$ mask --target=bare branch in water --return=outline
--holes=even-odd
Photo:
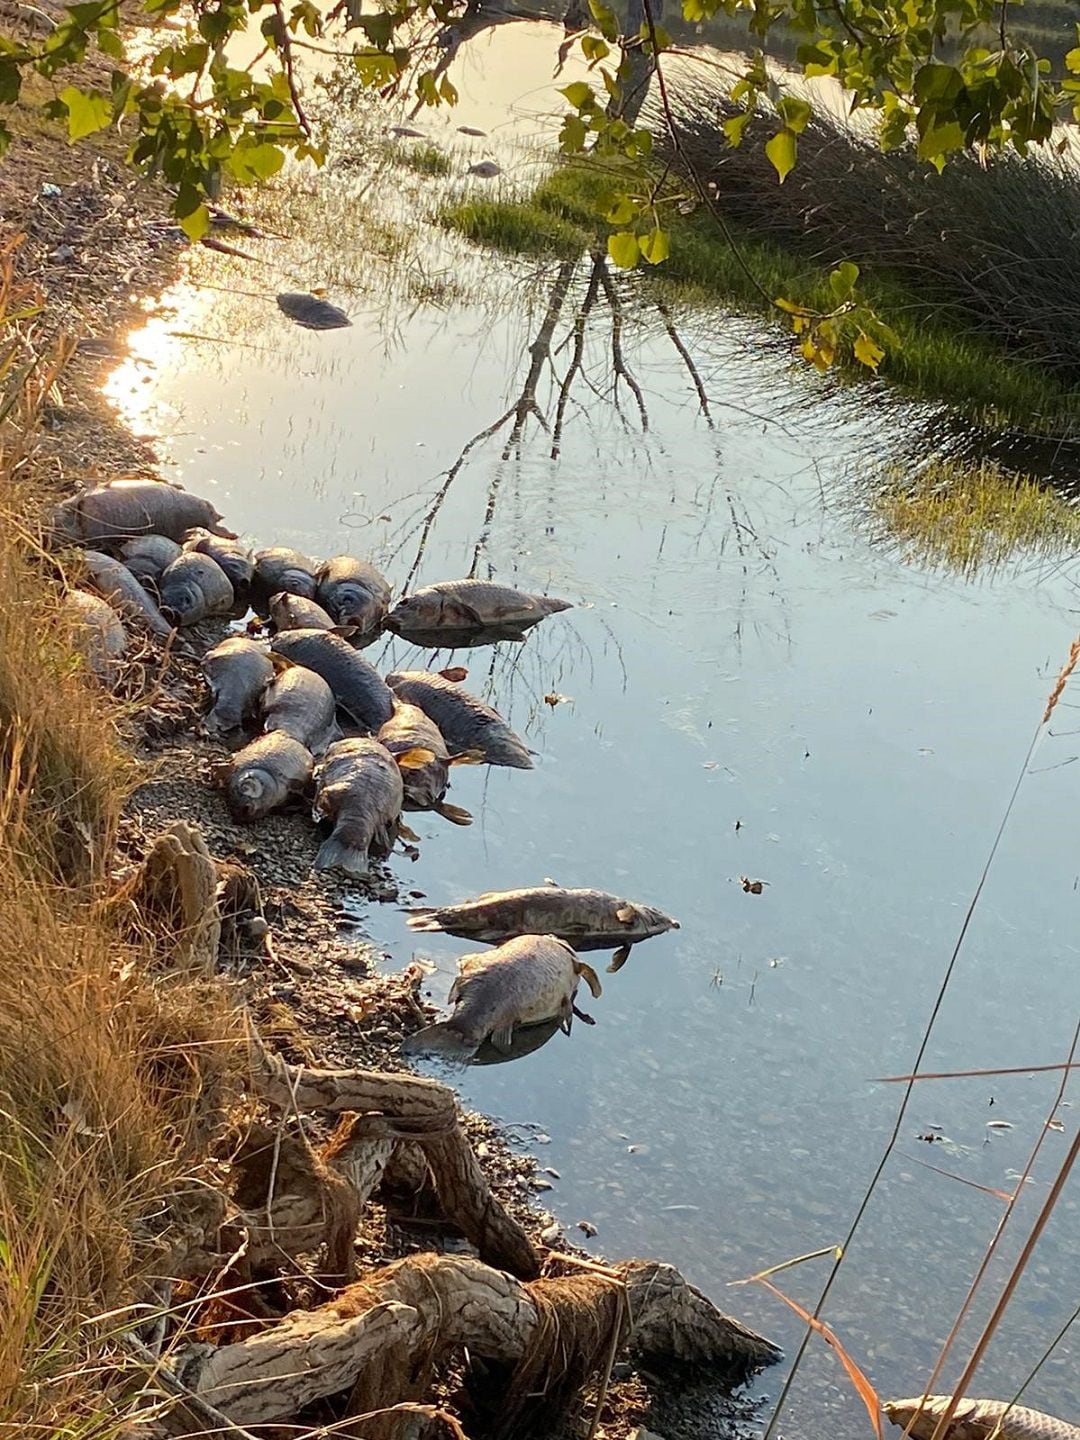
[[[614,375],[614,392],[617,399],[619,378],[623,379],[637,402],[643,433],[649,430],[648,415],[640,385],[627,367],[622,347],[622,332],[623,320],[621,299],[605,265],[600,271],[600,282],[610,307],[612,320],[611,346]]]

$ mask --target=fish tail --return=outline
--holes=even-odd
[[[538,598],[545,613],[549,615],[561,612],[574,607],[573,603],[556,597],[544,596]]]
[[[468,826],[472,824],[473,818],[471,814],[463,808],[447,802],[441,802],[434,807],[436,813],[450,822],[460,826]]]
[[[315,868],[320,871],[340,870],[355,878],[364,879],[370,875],[369,855],[367,849],[359,849],[331,835],[320,847],[315,862]]]
[[[409,912],[407,922],[408,928],[415,931],[434,932],[442,932],[442,926],[437,916],[437,912],[431,907],[419,907]]]
[[[478,1048],[477,1042],[466,1040],[452,1022],[440,1022],[414,1033],[403,1042],[402,1049],[405,1054],[433,1056],[451,1064],[465,1064],[474,1056]]]

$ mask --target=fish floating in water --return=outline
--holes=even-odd
[[[489,952],[464,957],[458,961],[458,972],[447,999],[455,1010],[450,1020],[427,1027],[411,1036],[404,1044],[405,1053],[434,1055],[455,1064],[468,1062],[488,1039],[497,1050],[510,1050],[516,1030],[556,1018],[569,1035],[580,978],[584,977],[595,998],[603,992],[596,973],[565,942],[552,935],[524,935],[511,940]]]
[[[552,597],[535,595],[492,582],[466,579],[439,583],[422,588],[399,600],[386,618],[387,628],[413,643],[447,643],[447,637],[454,637],[455,643],[467,643],[471,633],[489,642],[501,639],[523,640],[527,630],[548,616],[573,607],[571,602]]]
[[[308,600],[315,600],[316,582],[315,578],[316,562],[300,552],[287,547],[273,547],[255,551],[255,588],[267,597],[283,592],[296,595]]]
[[[521,934],[554,934],[580,952],[617,947],[608,972],[615,972],[624,964],[633,945],[680,927],[678,922],[661,910],[594,889],[571,889],[554,886],[543,886],[499,892],[490,892],[453,906],[416,908],[410,912],[407,924],[413,931],[438,932],[496,944]]]
[[[959,1401],[945,1434],[945,1440],[989,1440],[992,1435],[998,1440],[1080,1440],[1080,1427],[1035,1410],[994,1400],[964,1398]],[[895,1425],[906,1429],[910,1424],[913,1440],[929,1440],[950,1403],[950,1397],[941,1395],[889,1401],[883,1407],[888,1418]]]
[[[323,330],[348,327],[352,322],[343,310],[318,296],[302,292],[282,292],[276,298],[278,307],[286,316],[305,328],[316,330]]]

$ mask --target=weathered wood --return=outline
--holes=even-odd
[[[135,925],[152,929],[155,941],[170,968],[188,970],[208,977],[216,967],[221,936],[221,922],[217,899],[218,871],[198,826],[178,819],[156,837],[128,889]]]
[[[617,1323],[632,1348],[643,1348],[651,1357],[702,1363],[733,1380],[779,1358],[775,1346],[717,1311],[671,1267],[637,1260],[615,1268],[614,1276],[580,1273],[524,1284],[471,1258],[425,1254],[402,1260],[349,1287],[319,1309],[292,1314],[278,1324],[233,1345],[191,1347],[178,1373],[182,1382],[241,1426],[283,1422],[309,1403],[352,1386],[354,1412],[367,1413],[385,1403],[388,1384],[401,1392],[411,1388],[402,1368],[404,1363],[427,1365],[449,1348],[466,1347],[471,1356],[515,1366],[538,1350],[572,1370],[575,1347],[585,1346],[591,1358]]]

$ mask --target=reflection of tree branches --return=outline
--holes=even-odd
[[[640,386],[626,365],[622,347],[623,318],[621,300],[606,266],[602,264],[599,271],[600,281],[611,310],[611,350],[614,373],[613,392],[616,405],[618,404],[618,384],[621,376],[637,401],[643,433],[649,431],[648,415]]]
[[[662,319],[665,330],[685,366],[697,393],[701,413],[711,429],[713,424],[708,396],[699,372],[693,359],[683,340],[679,334],[670,311],[664,301],[657,296],[654,301],[656,308]]]
[[[575,378],[581,371],[586,334],[586,323],[598,296],[601,274],[605,264],[603,256],[594,252],[589,282],[584,299],[575,319],[573,332],[574,344],[570,362],[560,386],[553,429],[551,457],[556,460],[560,452],[563,426],[566,407]]]

